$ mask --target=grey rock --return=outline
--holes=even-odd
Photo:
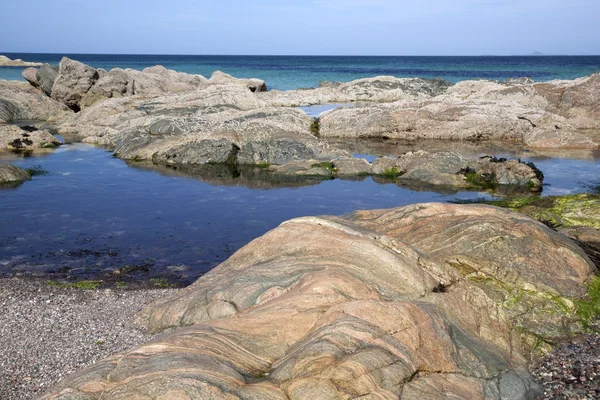
[[[104,74],[98,80],[83,96],[80,103],[82,109],[83,108],[88,107],[99,101],[110,98],[129,96],[134,95],[134,79],[132,79],[131,75],[120,69],[114,69],[109,72]]]
[[[266,83],[262,80],[254,78],[252,79],[235,78],[230,75],[225,73],[221,71],[214,71],[208,83],[215,84],[233,84],[245,86],[253,92],[266,92],[267,88]]]
[[[356,138],[367,137],[415,140],[420,139],[494,141],[501,141],[525,144],[533,148],[564,149],[597,149],[600,145],[599,103],[600,73],[571,81],[554,81],[546,83],[512,82],[508,84],[482,80],[464,81],[447,88],[445,92],[428,98],[423,93],[421,97],[408,98],[388,104],[365,105],[361,107],[337,109],[320,115],[320,137]],[[388,97],[393,91],[384,91]]]
[[[51,96],[54,83],[58,75],[59,67],[53,66],[49,64],[43,64],[39,69],[36,74],[37,81],[40,87],[46,95]]]
[[[367,175],[371,173],[371,165],[366,159],[360,158],[344,158],[333,161],[333,166],[336,170],[338,176],[352,176]]]
[[[321,152],[318,147],[316,141],[308,140],[305,137],[306,143],[298,139],[286,138],[258,141],[256,140],[251,140],[242,145],[241,149],[237,157],[240,164],[258,164],[265,163],[281,165],[290,163],[299,160],[311,160],[317,157]]]
[[[506,373],[500,378],[499,387],[501,400],[523,400],[535,398],[543,394],[541,387],[531,380],[525,381],[522,377],[515,373]]]
[[[328,81],[320,81],[318,85],[318,88],[340,88],[338,87],[342,85],[342,82]]]
[[[376,175],[381,175],[385,172],[390,170],[396,167],[396,159],[388,157],[379,157],[372,163],[372,173]]]
[[[492,157],[472,158],[465,157],[456,152],[440,152],[432,153],[420,150],[413,152],[408,152],[396,158],[384,157],[377,158],[374,162],[371,171],[375,175],[388,175],[392,179],[394,174],[402,182],[409,181],[422,183],[436,186],[445,186],[457,188],[475,188],[494,189],[498,186],[513,186],[528,191],[539,191],[542,187],[543,175],[538,176],[533,168],[516,160],[498,159]]]
[[[320,85],[318,89],[300,90],[292,90],[284,92],[273,90],[267,93],[260,94],[261,98],[273,106],[302,106],[318,104],[335,103],[368,102],[377,102],[386,103],[398,101],[423,100],[446,92],[451,85],[449,82],[438,79],[433,80],[416,78],[397,78],[389,76],[360,79],[345,83]]]
[[[9,185],[20,184],[27,180],[31,180],[31,175],[26,171],[20,168],[7,164],[0,164],[0,185]]]
[[[89,90],[96,82],[99,78],[98,72],[93,68],[78,61],[72,60],[64,56],[59,65],[58,75],[55,80],[52,89],[51,97],[56,100],[61,102],[76,112],[81,109],[81,100]]]
[[[0,79],[0,120],[7,122],[18,120],[32,120],[55,121],[63,118],[71,113],[66,106],[43,95],[39,90],[24,82],[4,81]]]
[[[226,139],[219,139],[217,140],[201,140],[194,142],[185,142],[179,146],[173,146],[155,153],[152,158],[153,162],[158,164],[177,165],[186,165],[191,164],[195,165],[210,164],[212,163],[217,164],[236,163],[236,155],[239,149],[234,143]]]
[[[38,69],[36,68],[31,67],[23,70],[22,74],[21,74],[23,78],[33,86],[37,88],[38,87],[40,86],[38,81],[37,76]]]
[[[270,167],[269,170],[273,174],[291,177],[305,177],[323,179],[332,179],[335,175],[333,168],[329,166],[329,164],[325,162],[320,162],[316,160],[309,160],[307,161],[293,161],[283,165],[279,165]]]

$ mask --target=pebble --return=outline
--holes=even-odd
[[[551,353],[536,362],[531,370],[544,390],[544,394],[538,400],[587,400],[600,399],[600,334],[596,333],[579,337],[578,343],[560,345]]]
[[[105,357],[126,350],[154,338],[134,324],[134,315],[146,305],[159,298],[175,293],[176,289],[144,290],[86,290],[51,286],[43,281],[26,280],[18,278],[0,279],[0,400],[26,400],[38,397],[58,382],[60,378],[84,368]]]

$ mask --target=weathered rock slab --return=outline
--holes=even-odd
[[[51,96],[52,94],[52,89],[59,72],[59,67],[48,64],[43,64],[39,69],[36,74],[36,79],[40,87],[46,95]]]
[[[494,140],[519,142],[535,148],[596,149],[600,145],[599,134],[600,100],[596,94],[600,89],[600,73],[570,81],[554,81],[542,84],[525,81],[502,83],[487,81],[465,81],[447,88],[445,92],[433,91],[431,96],[407,98],[387,104],[375,104],[335,110],[323,114],[319,119],[320,127],[319,134],[323,137],[358,138],[429,139],[454,140]],[[317,90],[335,90],[325,88]]]
[[[60,61],[58,74],[52,88],[51,98],[61,102],[73,110],[78,112],[81,108],[81,99],[96,82],[99,78],[98,72],[93,68],[78,61],[72,60],[64,56]]]
[[[239,250],[231,258],[170,299],[161,299],[142,313],[139,320],[153,331],[175,330],[129,352],[110,357],[87,370],[66,378],[47,394],[43,399],[113,399],[214,398],[308,399],[323,398],[443,399],[447,397],[493,399],[534,399],[540,392],[527,370],[528,336],[515,327],[529,322],[533,330],[541,315],[511,311],[514,304],[502,297],[517,289],[526,291],[525,304],[537,298],[536,306],[549,304],[561,297],[582,298],[595,268],[582,250],[562,235],[522,215],[492,207],[476,205],[468,206],[430,203],[389,210],[361,211],[345,217],[309,217],[290,220]],[[576,329],[556,315],[543,321],[559,330]],[[486,286],[478,277],[483,276],[491,282]]]
[[[61,145],[62,143],[47,131],[34,128],[25,130],[16,126],[0,124],[0,149],[19,151],[28,151],[42,149],[54,148]]]
[[[27,180],[31,180],[31,175],[26,171],[20,168],[7,164],[0,164],[0,187],[7,185],[17,185]]]
[[[33,120],[54,121],[61,120],[71,114],[66,106],[46,96],[40,91],[25,83],[0,80],[0,122],[8,122],[20,120]]]

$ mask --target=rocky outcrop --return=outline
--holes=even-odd
[[[93,68],[80,62],[63,57],[59,65],[59,71],[52,87],[51,97],[56,100],[66,105],[71,109],[77,112],[81,109],[81,99],[96,82],[99,78],[98,72]]]
[[[397,175],[399,179],[416,181],[432,185],[449,186],[459,188],[480,188],[493,189],[499,186],[514,186],[526,188],[533,191],[542,191],[543,176],[534,167],[515,160],[500,159],[493,157],[483,157],[476,159],[466,158],[458,153],[449,152],[431,153],[424,151],[416,151],[407,153],[395,159],[383,158],[376,160],[373,165],[373,174]]]
[[[211,84],[231,84],[244,86],[251,90],[251,92],[266,92],[267,88],[266,83],[262,80],[254,78],[249,79],[237,78],[234,77],[221,71],[215,71],[211,76],[208,82]]]
[[[535,148],[597,149],[600,142],[600,126],[597,113],[600,106],[600,101],[595,94],[600,88],[600,73],[574,81],[556,81],[543,84],[536,84],[526,81],[522,83],[501,83],[486,81],[465,81],[448,88],[445,93],[429,99],[413,101],[400,101],[389,104],[380,104],[334,110],[321,115],[319,133],[322,137],[420,139],[517,141]]]
[[[267,91],[264,81],[257,79],[238,79],[219,71],[215,72],[209,80],[200,75],[188,74],[166,69],[161,66],[152,66],[141,71],[116,68],[110,71],[98,70],[77,61],[64,57],[58,67],[53,67],[45,63],[34,75],[34,70],[27,69],[22,75],[33,87],[39,87],[49,96],[63,103],[73,110],[78,111],[106,99],[137,95],[149,97],[194,91],[199,88],[211,85],[228,85],[245,87],[252,92]]]
[[[51,96],[54,83],[58,75],[59,67],[48,65],[50,64],[43,64],[36,73],[36,79],[38,84],[40,88],[46,95]]]
[[[194,91],[151,98],[137,97],[113,98],[79,113],[59,127],[59,132],[71,135],[78,134],[84,137],[84,141],[109,147],[122,158],[128,160],[151,160],[158,164],[177,165],[200,165],[210,163],[261,164],[282,164],[297,160],[320,159],[331,159],[341,153],[320,142],[309,130],[314,120],[298,109],[266,107],[251,91],[241,85],[210,85]]]
[[[37,74],[38,70],[37,68],[30,67],[25,69],[24,69],[22,73],[22,76],[28,83],[37,88],[39,88],[39,83],[37,78]]]
[[[116,68],[106,72],[90,90],[85,95],[81,103],[82,107],[90,107],[96,102],[105,100],[111,98],[116,98],[135,95],[146,96],[162,95],[194,91],[200,87],[206,86],[208,81],[200,75],[193,75],[169,70],[161,66],[156,66],[139,71],[131,69],[122,69]]]
[[[273,90],[260,96],[272,106],[284,106],[288,107],[303,106],[318,104],[360,102],[391,102],[405,100],[417,100],[430,98],[444,93],[451,86],[450,82],[440,79],[400,78],[381,76],[380,77],[360,79],[346,83],[319,85],[318,89],[302,89],[283,92]]]
[[[29,127],[20,128],[16,126],[0,124],[0,149],[18,151],[28,151],[42,149],[54,148],[63,144],[51,134],[49,132],[28,126]]]
[[[16,59],[12,60],[4,55],[0,55],[0,67],[23,67],[38,66],[42,65],[42,63],[34,62],[30,62],[24,61],[21,59]]]
[[[35,120],[54,121],[61,120],[71,113],[68,108],[62,104],[49,98],[38,90],[26,84],[18,82],[0,80],[0,121],[9,122],[19,120]]]
[[[31,180],[31,175],[26,171],[20,168],[7,164],[0,164],[0,188],[7,187],[14,187],[19,185],[27,180]]]
[[[491,190],[509,187],[524,192],[530,191],[535,192],[542,190],[544,175],[532,164],[526,164],[518,161],[492,157],[469,158],[454,152],[440,152],[432,153],[420,150],[415,152],[409,152],[397,157],[379,157],[371,164],[366,159],[341,157],[326,162],[315,160],[291,162],[285,165],[267,167],[267,170],[277,174],[292,176],[307,176],[327,178],[345,178],[371,175],[380,176],[388,180],[410,185],[420,184],[458,189]]]
[[[139,320],[152,331],[175,330],[133,350],[109,358],[59,383],[43,399],[208,398],[312,399],[339,398],[424,399],[468,398],[479,399],[534,399],[540,392],[526,369],[530,352],[544,340],[571,335],[581,329],[572,300],[583,298],[595,268],[580,248],[558,233],[522,215],[497,208],[476,205],[468,206],[428,203],[390,210],[360,211],[345,217],[307,217],[289,221],[236,252],[231,258],[171,298],[160,300],[142,312]]]
[[[596,264],[600,267],[600,194],[576,194],[556,197],[533,198],[493,201],[487,203],[508,208],[514,211],[520,212],[550,227],[559,231],[579,244]]]

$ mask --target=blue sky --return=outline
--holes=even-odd
[[[537,50],[547,54],[600,54],[600,0],[395,0],[245,0],[202,1],[198,0],[105,0],[101,1],[79,0],[3,0],[0,9],[0,52],[114,53],[167,54],[247,54],[380,55],[498,55],[529,54]]]

